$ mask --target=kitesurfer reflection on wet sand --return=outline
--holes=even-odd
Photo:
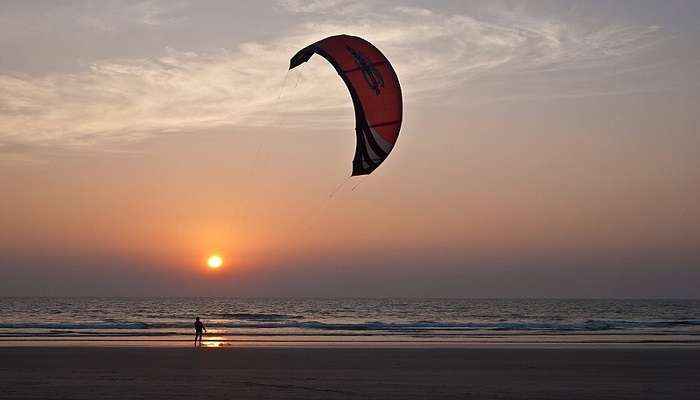
[[[199,339],[199,343],[201,347],[202,337],[203,331],[206,332],[206,329],[198,316],[196,319],[194,323],[195,331],[195,337],[194,344],[196,347],[197,343],[198,338]]]

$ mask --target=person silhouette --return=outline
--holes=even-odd
[[[197,343],[198,338],[201,347],[202,337],[202,331],[206,332],[206,329],[198,316],[197,315],[195,322],[194,321],[195,335],[194,344],[196,347]]]

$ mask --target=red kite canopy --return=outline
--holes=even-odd
[[[397,75],[388,60],[375,46],[361,38],[347,35],[338,35],[329,37],[308,46],[296,53],[290,60],[290,70],[309,60],[313,54],[319,54],[332,64],[345,83],[351,95],[355,111],[357,144],[353,164],[353,176],[370,174],[386,159],[397,141],[402,121],[402,94]]]

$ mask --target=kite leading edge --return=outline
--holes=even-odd
[[[392,66],[385,56],[374,46],[362,38],[346,35],[338,35],[326,38],[310,45],[296,53],[290,60],[290,70],[309,60],[313,54],[318,54],[331,63],[345,83],[350,93],[355,111],[357,144],[353,164],[352,176],[367,175],[374,171],[388,156],[396,143],[402,123],[402,94],[398,78]]]

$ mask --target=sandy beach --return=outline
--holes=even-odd
[[[700,348],[610,349],[596,348],[543,349],[538,348],[402,349],[364,348],[350,349],[286,348],[193,348],[8,347],[0,349],[0,384],[3,399],[263,399],[533,399],[695,399],[700,388]]]

